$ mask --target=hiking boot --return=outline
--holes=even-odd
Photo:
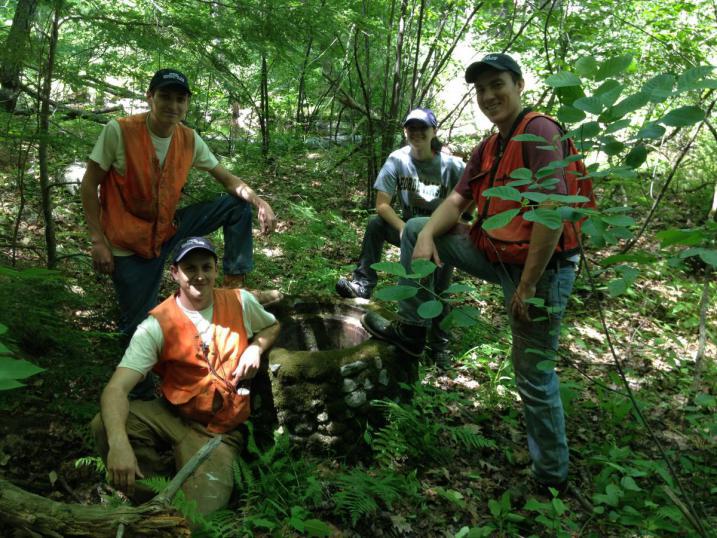
[[[260,290],[250,289],[245,287],[245,275],[225,275],[223,281],[222,287],[232,289],[244,289],[253,295],[262,306],[268,306],[279,302],[284,296],[279,290]]]
[[[430,356],[432,363],[436,365],[439,370],[447,370],[453,368],[453,357],[451,352],[448,349],[432,348],[430,350]]]
[[[361,318],[362,325],[372,336],[385,341],[395,346],[410,356],[420,358],[422,355],[425,345],[425,340],[427,331],[425,327],[406,324],[399,322],[391,322],[374,312],[369,312]]]
[[[369,299],[371,295],[371,289],[359,282],[346,279],[347,278],[340,278],[336,284],[335,288],[337,293],[342,297],[347,298],[358,298]]]

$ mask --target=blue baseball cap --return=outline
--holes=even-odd
[[[413,121],[417,121],[422,123],[429,127],[437,128],[438,125],[436,117],[432,110],[425,108],[416,108],[410,112],[404,121],[403,126],[405,127],[409,122]]]
[[[174,69],[161,69],[155,73],[150,82],[149,89],[150,94],[154,92],[155,90],[166,87],[176,87],[180,88],[190,95],[192,94],[189,85],[187,77],[182,73]]]
[[[212,244],[209,240],[202,237],[189,237],[181,242],[175,249],[173,259],[173,264],[178,264],[189,252],[198,249],[209,251],[214,257],[216,261],[218,257]]]

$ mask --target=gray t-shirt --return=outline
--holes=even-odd
[[[382,167],[374,184],[375,189],[386,193],[392,196],[398,194],[403,214],[404,220],[416,216],[428,216],[453,189],[458,182],[466,165],[461,159],[439,152],[435,154],[431,160],[420,161],[413,158],[410,153],[410,146],[405,146],[391,153]]]

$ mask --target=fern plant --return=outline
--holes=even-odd
[[[363,469],[355,468],[348,472],[340,475],[334,479],[340,490],[332,496],[337,512],[349,515],[353,526],[363,517],[369,516],[377,512],[382,505],[392,511],[393,503],[401,499],[418,496],[419,485],[415,470],[407,475],[399,474],[389,469],[377,469],[369,473]]]
[[[374,401],[373,405],[383,410],[386,415],[388,424],[373,434],[367,431],[367,440],[371,445],[378,461],[390,467],[404,461],[415,466],[424,466],[432,463],[445,464],[455,457],[458,451],[491,448],[495,447],[495,442],[482,436],[478,428],[470,424],[466,425],[458,420],[461,407],[470,408],[469,403],[458,394],[441,390],[429,385],[425,385],[419,380],[413,387],[413,398],[410,404],[402,404],[389,400]]]

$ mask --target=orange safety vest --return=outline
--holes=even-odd
[[[157,319],[162,330],[164,341],[159,360],[153,369],[162,379],[161,390],[165,398],[174,405],[180,415],[205,425],[210,432],[220,433],[229,432],[248,419],[250,412],[250,396],[237,394],[236,388],[231,381],[231,375],[237,367],[242,354],[248,346],[248,339],[244,324],[239,290],[214,289],[214,307],[212,325],[214,333],[212,344],[205,347],[195,326],[176,303],[176,296],[171,296],[149,312]]]
[[[500,138],[497,133],[489,136],[476,153],[480,163],[479,172],[469,182],[477,210],[477,218],[470,231],[470,236],[475,246],[483,252],[492,263],[498,262],[521,265],[526,262],[534,222],[523,219],[523,214],[531,209],[531,205],[521,206],[521,202],[494,197],[483,197],[483,193],[487,188],[503,186],[516,180],[509,176],[514,170],[525,167],[522,143],[511,138],[524,133],[529,122],[538,117],[545,117],[556,123],[551,117],[528,110],[518,121],[505,147],[501,148]],[[568,195],[582,195],[588,197],[590,201],[571,206],[595,207],[595,201],[590,180],[582,160],[571,162],[563,168]],[[556,248],[556,253],[561,253],[566,257],[579,251],[579,238],[582,220],[564,226],[561,238]],[[521,212],[503,227],[489,230],[482,229],[482,222],[492,216],[514,208],[521,208]],[[566,139],[564,157],[578,154],[572,140]],[[528,190],[529,185],[514,187],[521,192]]]
[[[176,233],[174,213],[193,161],[194,149],[194,134],[192,130],[180,124],[175,128],[164,164],[161,170],[146,122],[147,112],[119,119],[125,151],[126,169],[123,177],[113,167],[100,187],[101,221],[103,232],[112,245],[129,250],[144,258],[154,258],[159,256],[162,245]]]

